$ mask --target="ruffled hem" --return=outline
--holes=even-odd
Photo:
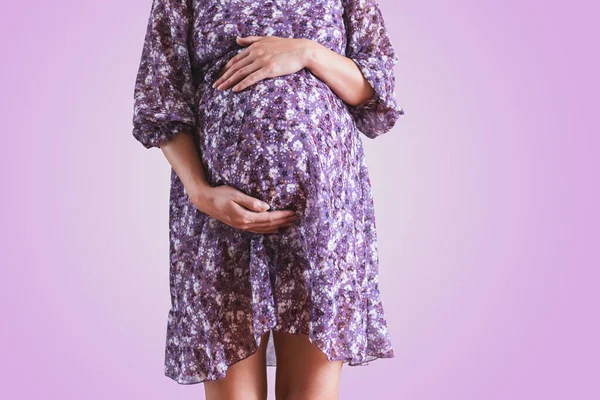
[[[382,135],[390,131],[396,124],[400,117],[405,115],[404,109],[397,102],[395,90],[395,78],[392,76],[384,76],[392,74],[392,70],[395,63],[385,56],[365,58],[354,57],[352,59],[374,90],[374,94],[372,98],[358,105],[347,105],[349,112],[353,116],[357,129],[366,136],[372,139]]]
[[[187,122],[176,120],[152,123],[137,123],[134,125],[133,134],[134,138],[143,145],[146,149],[159,148],[162,142],[170,139],[180,133],[195,134],[195,128],[193,124]]]
[[[313,339],[309,333],[301,332],[291,332],[281,329],[276,329],[273,327],[262,332],[258,337],[261,337],[268,332],[271,332],[268,339],[272,344],[272,332],[283,332],[291,334],[309,336],[309,340],[324,354],[326,355],[329,361],[340,361],[349,366],[367,366],[372,362],[379,359],[394,358],[395,354],[392,348],[384,351],[369,351],[360,359],[355,356],[344,356],[332,357],[325,351],[323,347],[318,341]],[[222,373],[202,375],[203,374],[189,375],[184,375],[178,374],[173,368],[165,368],[164,375],[179,384],[184,385],[193,385],[225,378],[229,369],[235,364],[244,360],[255,354],[258,350],[260,346],[259,340],[254,340],[255,347],[249,351],[245,352],[243,356],[237,358],[233,361],[228,363]],[[277,367],[276,362],[271,362],[267,361],[266,367]]]

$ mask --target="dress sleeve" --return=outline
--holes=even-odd
[[[192,9],[190,0],[153,0],[152,4],[134,89],[133,135],[145,148],[159,147],[162,141],[173,137],[180,132],[194,133],[196,123],[194,102],[196,85],[194,80],[189,41],[192,22]]]
[[[394,67],[397,63],[398,59],[389,37],[377,0],[344,0],[344,20],[347,35],[346,56],[354,61],[375,91],[374,97],[359,105],[347,105],[359,131],[372,139],[391,130],[396,123],[400,116],[404,115],[404,110],[397,104],[395,88],[395,78]]]

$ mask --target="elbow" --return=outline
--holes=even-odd
[[[365,86],[362,91],[360,96],[352,103],[346,101],[346,103],[355,108],[362,108],[376,101],[377,92],[369,82],[365,78]]]

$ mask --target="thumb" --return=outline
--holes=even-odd
[[[271,206],[269,204],[258,199],[248,195],[244,193],[239,193],[234,199],[235,202],[253,211],[260,212],[268,210]]]

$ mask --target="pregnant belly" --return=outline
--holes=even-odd
[[[273,209],[295,209],[301,211],[312,193],[322,189],[318,186],[328,185],[324,180],[336,178],[333,166],[347,157],[341,151],[349,145],[346,135],[343,103],[327,86],[308,71],[303,69],[297,73],[263,80],[237,93],[230,90],[222,91],[208,87],[201,100],[199,114],[202,122],[199,136],[202,155],[209,179],[213,185],[227,184],[269,203]]]

